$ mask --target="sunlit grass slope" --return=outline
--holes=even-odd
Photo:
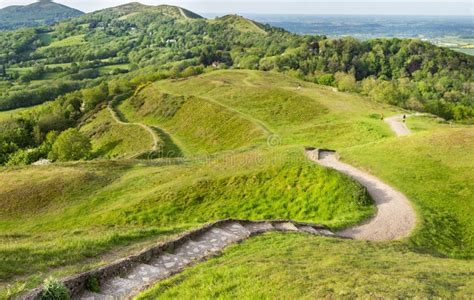
[[[195,95],[223,105],[239,113],[244,117],[254,121],[281,138],[281,144],[310,144],[314,146],[339,148],[376,141],[392,135],[387,125],[380,120],[379,113],[394,114],[393,108],[369,101],[359,96],[345,93],[336,93],[324,87],[304,82],[281,74],[242,70],[240,71],[218,71],[185,80],[168,80],[155,83],[157,90],[176,95]]]
[[[382,178],[405,193],[416,205],[421,222],[417,231],[410,240],[413,245],[421,249],[432,249],[443,254],[458,257],[474,258],[474,204],[473,200],[474,184],[474,128],[447,128],[433,131],[427,131],[407,137],[389,140],[366,146],[356,147],[342,151],[343,159]]]
[[[363,189],[348,178],[334,171],[321,168],[306,160],[299,148],[261,150],[216,156],[210,160],[206,157],[189,161],[181,160],[164,160],[146,163],[105,161],[88,163],[60,164],[37,168],[4,169],[0,174],[0,205],[9,209],[2,210],[0,217],[0,253],[3,259],[0,263],[0,280],[3,286],[14,281],[15,276],[25,276],[20,282],[27,280],[27,287],[34,287],[48,272],[63,275],[109,260],[99,255],[113,249],[118,252],[129,243],[167,237],[171,234],[208,222],[225,218],[269,219],[288,218],[325,224],[338,228],[359,222],[372,214],[373,210],[371,202]]]
[[[93,154],[94,158],[128,158],[152,150],[153,142],[152,136],[146,130],[139,126],[135,125],[130,125],[118,124],[113,118],[107,108],[102,110],[86,119],[79,130],[90,138],[93,148]]]
[[[123,102],[118,108],[128,120],[135,122],[143,122],[147,124],[157,126],[167,131],[180,142],[188,153],[207,153],[240,148],[257,144],[265,140],[268,132],[258,124],[221,105],[197,97],[185,96],[175,96],[160,92],[155,86],[151,85],[142,90],[139,94]]]
[[[437,258],[412,252],[401,243],[372,243],[316,237],[303,234],[283,234],[273,233],[253,238],[226,250],[222,256],[215,258],[186,270],[182,273],[158,284],[150,290],[140,295],[137,299],[303,299],[404,299],[408,298],[427,299],[435,298],[448,299],[472,299],[474,295],[474,262]]]

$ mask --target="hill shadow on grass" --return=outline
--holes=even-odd
[[[171,158],[182,157],[184,156],[182,151],[174,142],[170,135],[161,129],[157,127],[153,126],[150,126],[157,134],[163,143],[163,145],[159,151],[161,152],[162,157],[167,157]]]

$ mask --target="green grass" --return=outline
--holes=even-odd
[[[112,117],[110,113],[107,109],[103,109],[89,118],[83,125],[80,130],[90,138],[93,148],[94,158],[128,158],[138,154],[152,150],[153,142],[151,135],[146,130],[139,126],[133,125],[126,125],[118,124]]]
[[[420,217],[418,229],[410,239],[410,243],[418,249],[429,250],[449,256],[470,258],[474,258],[474,219],[472,215],[474,208],[473,196],[474,186],[474,151],[474,131],[470,128],[463,128],[451,129],[447,128],[434,131],[427,131],[407,137],[389,140],[366,146],[356,147],[342,151],[343,159],[378,176],[405,193],[416,206]]]
[[[155,84],[156,90],[177,95],[195,95],[223,106],[233,111],[279,137],[281,144],[310,144],[314,146],[338,148],[373,142],[393,135],[386,123],[371,115],[379,113],[392,114],[397,111],[391,107],[372,102],[358,96],[344,93],[335,93],[321,86],[302,82],[280,74],[249,71],[218,71],[185,80],[173,80],[161,81]],[[300,84],[302,89],[296,89]]]
[[[9,119],[13,119],[21,115],[21,113],[27,112],[30,109],[28,108],[18,108],[18,109],[6,111],[0,111],[0,121],[8,120]]]
[[[370,243],[359,241],[341,240],[317,237],[294,233],[288,234],[273,233],[256,237],[225,250],[224,254],[186,270],[182,273],[160,283],[148,291],[141,294],[137,299],[322,299],[404,299],[409,298],[430,299],[434,298],[451,299],[470,299],[474,297],[474,262],[435,258],[431,256],[414,253],[399,243]]]
[[[183,147],[182,151],[189,153],[209,153],[250,146],[265,140],[267,133],[262,127],[219,104],[200,98],[175,96],[163,93],[153,85],[146,88],[137,95],[122,103],[118,108],[128,120],[135,122],[141,122],[164,129],[176,138],[176,145]]]
[[[49,45],[39,48],[38,51],[42,51],[47,49],[61,47],[71,46],[80,45],[86,43],[84,40],[85,35],[83,34],[79,34],[81,35],[77,35],[69,37],[59,40],[53,40]]]
[[[240,16],[234,15],[228,15],[223,17],[222,17],[215,20],[211,20],[208,22],[212,23],[221,24],[225,24],[230,27],[241,32],[246,33],[252,33],[267,34],[266,31],[261,28],[254,22],[250,20]]]
[[[363,189],[352,181],[334,171],[323,169],[306,160],[298,148],[283,149],[258,150],[191,160],[162,160],[146,163],[111,161],[51,165],[46,167],[5,169],[0,173],[0,206],[5,207],[0,216],[0,254],[4,259],[0,265],[0,288],[15,283],[26,283],[25,288],[30,288],[39,283],[50,271],[62,276],[110,261],[109,256],[99,255],[113,250],[123,255],[121,248],[133,242],[143,242],[165,238],[172,234],[207,222],[229,217],[255,219],[276,218],[292,218],[321,223],[337,228],[356,223],[370,215],[374,210]]]
[[[101,75],[105,75],[109,74],[113,71],[117,69],[124,70],[129,70],[129,64],[118,64],[116,65],[111,65],[103,66],[98,68],[99,72]]]

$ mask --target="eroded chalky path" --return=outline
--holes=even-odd
[[[130,265],[129,269],[124,269],[120,274],[103,279],[100,283],[101,287],[100,293],[85,291],[73,296],[74,299],[86,299],[90,300],[101,299],[125,299],[130,298],[157,282],[183,270],[187,266],[219,253],[223,248],[246,239],[253,235],[271,231],[283,231],[304,232],[310,234],[325,236],[334,236],[332,232],[322,226],[299,223],[288,221],[274,221],[262,222],[240,221],[231,221],[209,227],[201,233],[190,238],[169,252],[160,252],[153,256],[149,257],[148,261],[138,262]]]

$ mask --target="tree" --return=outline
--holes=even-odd
[[[340,91],[345,91],[352,92],[357,90],[357,86],[356,81],[354,75],[341,72],[337,72],[335,76],[335,81],[336,79],[337,86]]]
[[[52,160],[64,161],[79,160],[87,159],[91,156],[92,146],[89,139],[75,128],[71,128],[61,133],[56,140],[53,145],[49,157]]]

